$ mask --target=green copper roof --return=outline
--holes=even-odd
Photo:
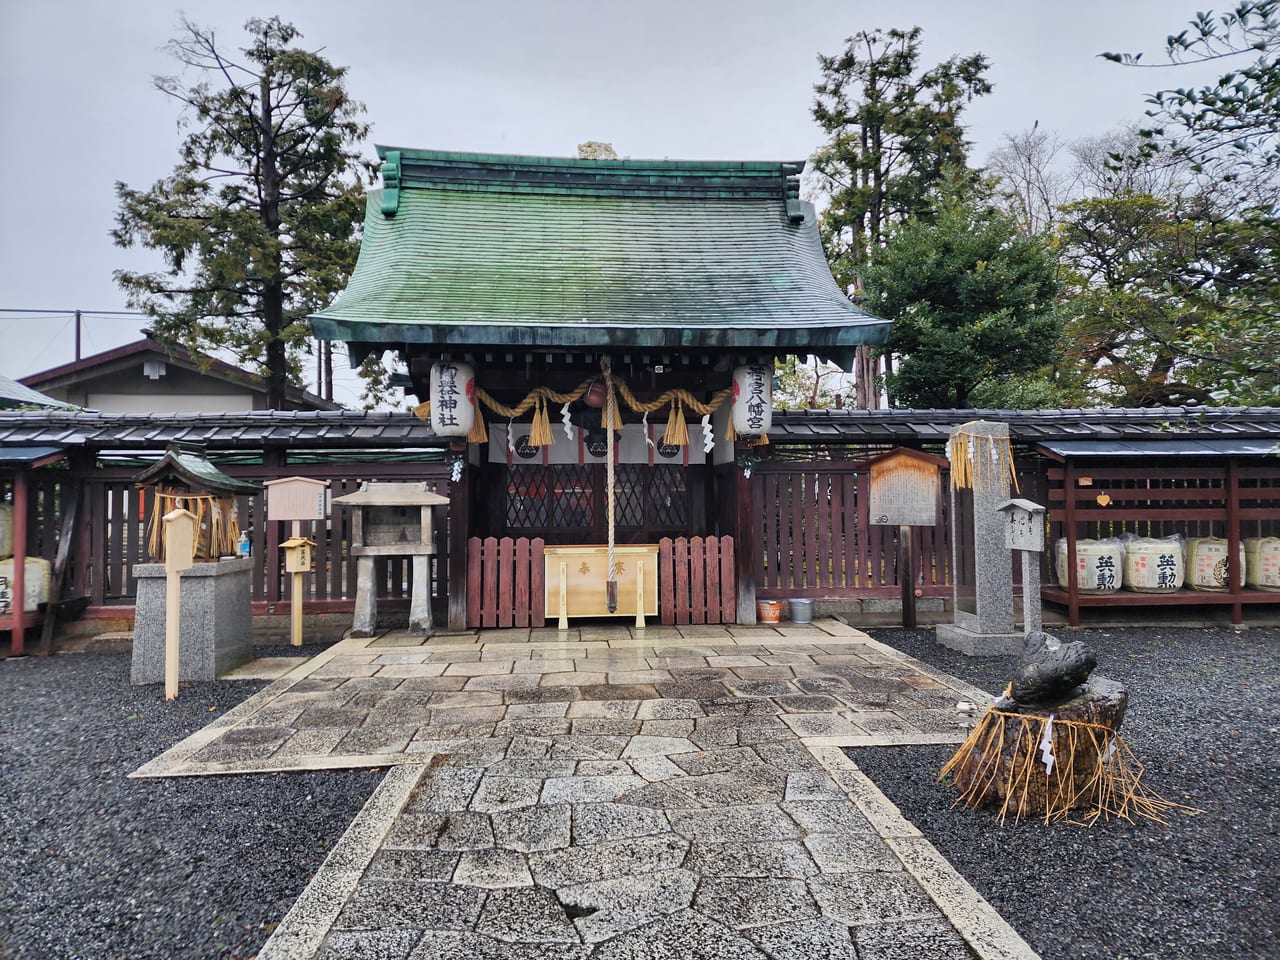
[[[857,344],[884,341],[889,323],[864,314],[848,301],[831,277],[820,243],[812,207],[797,200],[799,163],[586,160],[458,154],[378,148],[384,159],[384,189],[370,193],[361,253],[348,287],[330,307],[311,317],[316,336],[355,343],[547,347],[602,347],[727,348],[846,356]]]
[[[139,485],[147,485],[176,480],[195,491],[203,491],[219,495],[254,494],[262,492],[261,485],[229,476],[221,471],[205,457],[202,449],[187,447],[180,444],[169,444],[163,457],[132,479]]]

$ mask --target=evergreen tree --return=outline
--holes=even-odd
[[[818,56],[822,74],[811,113],[829,138],[812,160],[827,202],[820,226],[835,279],[847,290],[854,287],[861,266],[872,258],[889,227],[932,210],[931,190],[947,176],[965,168],[969,149],[960,120],[964,107],[975,97],[989,93],[992,87],[985,77],[989,62],[982,54],[952,57],[928,69],[920,68],[920,27],[907,30],[863,31],[847,39],[845,51],[833,56]]]
[[[885,374],[890,401],[896,406],[920,408],[965,408],[972,405],[974,391],[982,384],[1035,374],[1057,358],[1060,327],[1055,302],[1060,287],[1056,265],[1043,239],[1024,235],[1016,220],[979,196],[952,190],[943,195],[929,218],[920,217],[897,228],[865,272],[867,305],[877,314],[894,321],[887,349],[899,358],[896,369]]]
[[[151,315],[156,337],[201,352],[229,350],[239,362],[265,372],[270,408],[282,407],[286,384],[300,381],[300,355],[310,334],[304,317],[325,304],[343,287],[356,259],[364,207],[361,161],[354,147],[368,134],[362,105],[348,97],[344,69],[295,43],[302,35],[291,25],[274,18],[250,20],[245,27],[252,39],[241,60],[228,56],[210,31],[183,20],[181,36],[169,44],[175,59],[199,72],[200,79],[189,87],[173,77],[156,77],[155,88],[185,105],[180,159],[172,174],[143,192],[117,182],[119,205],[113,238],[120,247],[140,246],[160,251],[168,268],[156,273],[115,272],[132,305]]]
[[[882,243],[885,233],[893,225],[927,213],[931,207],[930,192],[948,171],[965,170],[969,146],[959,120],[964,108],[974,97],[988,94],[992,88],[985,76],[989,61],[982,55],[956,56],[925,70],[920,63],[920,27],[905,30],[864,30],[847,39],[845,49],[836,56],[819,55],[822,79],[816,86],[812,114],[829,138],[811,160],[818,190],[826,201],[819,227],[829,265],[836,280],[849,295],[857,298],[861,271]],[[855,363],[855,406],[872,409],[880,405],[876,375],[880,362],[872,348],[858,347]]]

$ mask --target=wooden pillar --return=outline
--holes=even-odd
[[[73,474],[80,503],[80,515],[84,521],[76,525],[75,565],[73,597],[91,596],[91,572],[94,555],[93,529],[94,531],[93,496],[98,488],[88,482],[86,478],[89,468],[95,461],[94,456],[73,459]]]
[[[1080,625],[1080,596],[1076,569],[1077,557],[1076,549],[1077,523],[1075,516],[1077,478],[1074,461],[1068,457],[1064,465],[1064,533],[1067,545],[1067,569],[1068,621],[1070,626],[1075,627]],[[1051,544],[1054,554],[1056,561],[1056,545]]]
[[[28,492],[26,471],[19,466],[14,475],[13,500],[14,525],[13,532],[13,574],[10,586],[11,608],[11,655],[23,656],[26,624],[25,613],[25,564],[27,544],[27,496]]]
[[[89,489],[91,494],[89,531],[92,537],[92,547],[87,556],[91,558],[92,604],[100,606],[105,604],[106,590],[106,576],[109,535],[107,516],[107,495],[105,482],[89,483]]]
[[[1241,602],[1241,596],[1245,578],[1245,571],[1241,566],[1242,548],[1240,510],[1239,506],[1240,496],[1239,478],[1235,458],[1228,458],[1224,480],[1224,492],[1226,496],[1226,537],[1228,544],[1228,587],[1232,600],[1231,613],[1232,623],[1238,627],[1243,621],[1243,606]]]
[[[756,555],[759,548],[756,535],[757,521],[753,480],[743,476],[742,471],[737,469],[735,487],[736,510],[734,535],[737,584],[737,623],[753,626],[757,621],[756,598]]]
[[[915,630],[917,626],[917,614],[915,592],[915,565],[912,546],[912,526],[900,524],[898,540],[898,575],[900,580],[902,615],[902,624],[905,629]]]
[[[478,467],[465,468],[460,481],[450,484],[448,514],[447,600],[448,604],[447,623],[449,631],[464,631],[467,627],[467,582],[468,540],[470,529],[470,486]]]

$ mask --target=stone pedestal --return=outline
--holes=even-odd
[[[254,560],[248,558],[199,563],[181,573],[179,677],[183,681],[211,681],[252,658],[251,627],[251,589],[250,576]],[[137,585],[131,679],[137,685],[164,681],[165,652],[166,570],[163,563],[135,564],[132,571]]]
[[[351,636],[358,638],[374,637],[378,631],[378,611],[375,557],[371,555],[362,555],[357,558],[357,589]],[[409,635],[431,637],[434,631],[431,601],[430,554],[413,554],[408,556],[412,565],[410,606],[408,628]]]
[[[1074,810],[1096,808],[1107,799],[1108,780],[1103,774],[1128,704],[1128,693],[1123,684],[1096,676],[1070,692],[1065,699],[1057,704],[1028,706],[1006,699],[997,701],[943,772],[951,775],[965,805],[998,808],[1002,816],[1012,814],[1015,818],[1061,814]],[[1044,744],[1046,728],[1054,763],[1046,773]]]
[[[1008,632],[994,633],[977,630],[958,622],[953,624],[936,624],[936,641],[943,646],[971,656],[1009,656],[1016,655],[1022,647],[1024,636],[1021,632]]]

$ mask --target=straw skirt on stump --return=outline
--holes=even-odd
[[[1061,703],[1024,705],[1007,698],[996,702],[984,715],[967,740],[942,772],[951,776],[964,805],[997,808],[1002,820],[1005,816],[1054,818],[1068,816],[1075,810],[1106,811],[1119,798],[1112,797],[1127,766],[1127,753],[1117,735],[1128,703],[1128,692],[1122,684],[1098,676],[1073,689]]]

